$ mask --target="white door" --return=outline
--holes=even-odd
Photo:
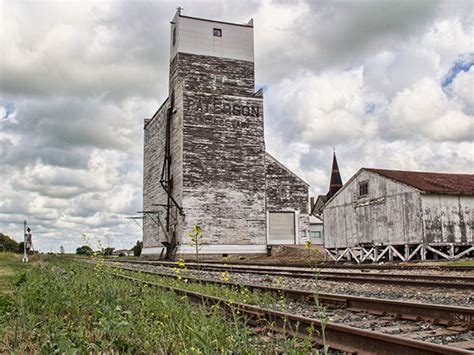
[[[269,212],[269,244],[295,244],[295,216],[294,212]]]

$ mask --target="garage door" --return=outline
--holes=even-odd
[[[295,227],[294,212],[269,212],[269,244],[295,244]]]

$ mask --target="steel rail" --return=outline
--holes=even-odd
[[[258,285],[239,283],[208,279],[209,278],[201,279],[180,274],[180,276],[190,281],[224,286],[228,287],[243,288],[254,291],[263,291],[285,296],[287,299],[305,303],[315,304],[315,296],[321,304],[330,308],[342,308],[352,311],[361,311],[376,315],[389,315],[397,319],[414,320],[419,321],[423,320],[431,322],[435,324],[441,324],[449,326],[458,325],[466,326],[470,329],[474,329],[474,308],[402,301],[327,293],[322,293],[304,290]],[[153,271],[138,270],[133,268],[122,267],[122,270],[137,272],[165,277],[178,278],[178,275],[171,275]]]
[[[443,265],[441,261],[439,265],[431,264],[427,265],[421,264],[403,264],[399,263],[383,264],[365,264],[331,263],[326,262],[314,264],[317,269],[344,269],[367,270],[367,271],[374,270],[427,270],[450,271],[454,271],[465,272],[474,271],[474,266],[462,265]],[[277,263],[257,263],[243,262],[235,260],[224,261],[212,260],[203,260],[204,263],[209,264],[216,264],[221,265],[223,264],[239,266],[272,267],[302,269],[308,269],[308,263],[303,264],[299,263],[291,263],[287,262]],[[147,260],[145,255],[139,261],[156,261],[151,259]],[[63,257],[80,258],[80,256],[76,255],[70,256],[66,255]],[[185,259],[185,262],[195,262],[195,259]],[[106,257],[106,259],[117,259],[117,257]]]
[[[395,283],[406,286],[444,288],[470,289],[474,289],[474,277],[447,276],[437,275],[418,275],[365,273],[335,272],[320,271],[317,268],[312,271],[292,269],[288,268],[277,270],[274,268],[250,266],[220,265],[201,263],[186,263],[186,267],[190,269],[198,269],[206,271],[215,271],[220,272],[224,271],[288,277],[310,279],[316,279],[330,281],[340,281],[362,283],[389,284],[393,285]],[[128,262],[131,263],[152,265],[168,267],[177,267],[177,262],[135,260],[119,260],[117,262],[124,263]],[[459,281],[445,281],[454,279]]]
[[[427,265],[421,264],[402,264],[398,263],[386,264],[366,264],[340,263],[331,263],[326,262],[322,263],[319,263],[315,265],[318,269],[324,269],[328,268],[333,269],[345,269],[368,270],[432,270],[455,271],[474,271],[474,266],[460,265],[445,265],[441,264],[439,265],[431,264]],[[283,263],[255,263],[243,262],[235,260],[225,261],[225,264],[240,266],[247,266],[245,265],[268,267],[279,267],[308,268],[308,263],[303,264],[299,263],[291,263],[287,262]],[[224,261],[210,260],[206,260],[203,262],[210,264],[223,264]],[[193,258],[185,261],[188,262],[194,262]]]
[[[467,272],[474,271],[474,266],[462,265],[443,265],[441,261],[439,265],[431,264],[427,265],[421,264],[403,264],[399,263],[383,264],[364,264],[332,263],[325,262],[313,265],[318,269],[350,269],[371,271],[372,270],[414,270],[418,271],[423,270],[452,271]],[[303,264],[299,263],[291,263],[287,262],[277,263],[258,263],[241,262],[234,260],[227,261],[207,260],[203,260],[203,263],[210,264],[216,264],[221,265],[223,264],[239,266],[272,267],[302,269],[308,269],[308,263]],[[157,260],[148,260],[142,256],[139,261],[159,261]],[[66,255],[63,257],[80,258],[80,256],[76,255],[70,256]],[[106,259],[117,260],[117,257],[105,257]],[[184,260],[187,262],[195,262],[195,259]]]
[[[331,281],[341,281],[361,283],[389,284],[393,285],[395,282],[407,286],[445,288],[474,289],[474,283],[470,279],[466,281],[457,277],[457,281],[440,281],[437,276],[427,275],[407,275],[385,274],[365,274],[345,273],[318,271],[311,273],[304,273],[289,271],[278,271],[250,269],[241,268],[237,269],[232,267],[228,268],[205,267],[201,269],[208,271],[227,271],[239,273],[265,274],[270,275],[289,277],[311,279],[316,279]],[[193,270],[198,267],[192,266]],[[451,276],[449,279],[452,280]]]
[[[473,354],[470,351],[432,343],[355,328],[338,324],[328,323],[324,326],[324,339],[321,331],[313,331],[322,329],[321,321],[313,319],[242,303],[234,302],[224,299],[174,287],[160,285],[160,284],[115,273],[111,273],[113,276],[131,281],[131,282],[164,289],[181,296],[185,296],[190,302],[207,306],[217,305],[227,312],[233,312],[238,311],[258,326],[277,332],[309,340],[316,344],[321,345],[327,344],[330,348],[351,353],[364,354],[398,355],[403,354]]]

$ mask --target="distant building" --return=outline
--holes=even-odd
[[[324,231],[324,246],[329,257],[335,260],[354,259],[359,262],[369,260],[373,261],[390,260],[434,259],[438,258],[453,259],[474,254],[473,228],[474,224],[474,174],[451,174],[362,168],[335,194],[329,199],[323,209]]]
[[[311,203],[311,214],[315,216],[320,216],[322,212],[322,208],[329,199],[341,189],[343,185],[342,180],[339,169],[335,151],[334,150],[330,179],[329,189],[326,195],[319,195],[314,202]]]
[[[124,256],[132,256],[133,254],[133,249],[114,249],[112,253],[112,255],[119,256],[123,255]]]
[[[343,186],[342,180],[339,169],[335,151],[334,150],[333,156],[333,160],[332,165],[330,182],[329,189],[328,193],[326,195],[327,199],[329,199],[339,191]]]
[[[193,227],[199,226],[203,236],[199,241],[201,253],[227,254],[232,253],[265,253],[268,244],[296,244],[300,242],[300,233],[309,230],[308,184],[266,152],[264,139],[263,90],[255,91],[255,80],[253,22],[238,24],[183,16],[179,10],[171,21],[170,40],[169,96],[150,120],[146,119],[144,125],[144,221],[143,254],[171,255],[175,253],[186,254],[195,252],[190,233]]]
[[[310,226],[309,237],[312,244],[322,245],[324,236],[324,228],[322,214],[322,210],[327,201],[331,197],[341,189],[343,185],[341,176],[339,170],[335,151],[334,150],[330,178],[329,189],[326,195],[319,195],[315,200],[313,196],[310,200]]]
[[[311,242],[311,244],[319,245],[323,245],[323,221],[321,217],[319,216],[310,215],[310,226],[309,233],[308,237]]]

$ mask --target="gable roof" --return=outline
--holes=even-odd
[[[474,174],[463,174],[441,173],[391,170],[378,169],[362,168],[365,170],[372,172],[413,187],[426,193],[443,194],[470,195],[474,195]]]
[[[321,213],[322,209],[322,208],[329,199],[327,196],[328,195],[318,195],[318,196],[313,206],[312,207],[310,214],[313,215],[320,213]]]
[[[279,166],[290,174],[292,175],[308,186],[310,186],[310,184],[303,179],[288,168],[282,163],[276,159],[276,158],[266,151],[265,153],[268,158],[273,161]]]
[[[144,121],[144,129],[148,128],[147,127],[150,123],[152,121],[157,117],[160,112],[164,107],[167,102],[168,102],[169,98],[168,96],[160,106],[153,116],[150,118],[145,118]]]

